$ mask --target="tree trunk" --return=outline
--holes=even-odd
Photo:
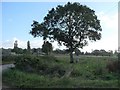
[[[70,63],[74,63],[73,54],[71,50],[70,53]]]
[[[73,48],[71,43],[70,50],[70,63],[74,63],[73,54]]]

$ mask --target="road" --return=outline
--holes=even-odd
[[[13,64],[5,64],[7,65],[2,65],[2,71],[9,70],[7,69],[11,68],[16,66]],[[1,69],[1,65],[0,67]]]

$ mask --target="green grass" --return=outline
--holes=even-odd
[[[106,65],[108,61],[112,60],[116,60],[116,57],[90,57],[82,56],[81,55],[80,60],[78,63],[70,64],[69,62],[69,58],[68,56],[62,57],[57,56],[57,62],[55,61],[49,61],[47,60],[51,60],[50,57],[43,57],[39,60],[43,60],[41,63],[43,62],[47,63],[44,65],[49,65],[45,67],[46,69],[44,73],[44,74],[34,72],[27,72],[16,69],[13,69],[3,73],[3,82],[4,82],[11,85],[13,87],[18,87],[33,88],[50,87],[57,87],[62,88],[62,87],[66,88],[71,87],[69,88],[80,87],[114,87],[118,87],[118,74],[116,73],[109,73],[106,68]],[[71,73],[68,77],[64,77],[64,75],[60,74],[58,72],[54,72],[52,71],[57,71],[64,70],[66,73],[69,69],[73,69]],[[44,60],[42,59],[44,58]],[[50,72],[52,73],[49,73]]]
[[[4,74],[3,75],[3,81],[7,83],[10,82],[11,85],[15,87],[30,88],[34,88],[49,87],[72,87],[70,88],[75,87],[118,87],[118,82],[117,78],[116,80],[84,80],[78,77],[76,78],[70,78],[72,77],[64,78],[60,78],[56,77],[50,78],[51,77],[41,75],[33,74],[28,73],[17,70],[10,70]]]

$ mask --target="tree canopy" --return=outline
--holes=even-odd
[[[48,38],[52,41],[56,40],[61,46],[62,44],[65,45],[68,49],[69,47],[70,53],[70,62],[73,63],[73,51],[77,48],[82,48],[87,45],[88,45],[88,40],[94,41],[99,40],[101,39],[101,35],[100,31],[102,31],[100,23],[100,20],[98,20],[96,14],[95,16],[95,11],[90,9],[90,8],[77,2],[73,3],[68,2],[68,3],[63,6],[62,5],[58,5],[56,8],[52,8],[44,18],[44,21],[42,23],[36,22],[38,21],[33,21],[32,28],[33,29],[29,32],[35,37],[43,37],[44,41],[47,37]]]

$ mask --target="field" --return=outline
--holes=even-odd
[[[114,72],[109,72],[107,68],[106,67],[109,62],[112,62],[117,60],[117,57],[110,56],[80,56],[79,62],[77,63],[70,64],[69,61],[69,56],[67,55],[58,55],[54,57],[52,56],[48,57],[38,56],[39,62],[36,66],[34,64],[30,64],[36,68],[30,71],[26,71],[21,69],[17,69],[20,67],[25,67],[24,65],[22,66],[18,65],[18,68],[12,69],[11,69],[8,71],[3,73],[3,82],[11,86],[11,87],[26,88],[57,88],[97,88],[101,87],[110,88],[115,88],[119,87],[119,83],[118,78],[119,80],[119,74]],[[36,62],[35,60],[34,62]]]

